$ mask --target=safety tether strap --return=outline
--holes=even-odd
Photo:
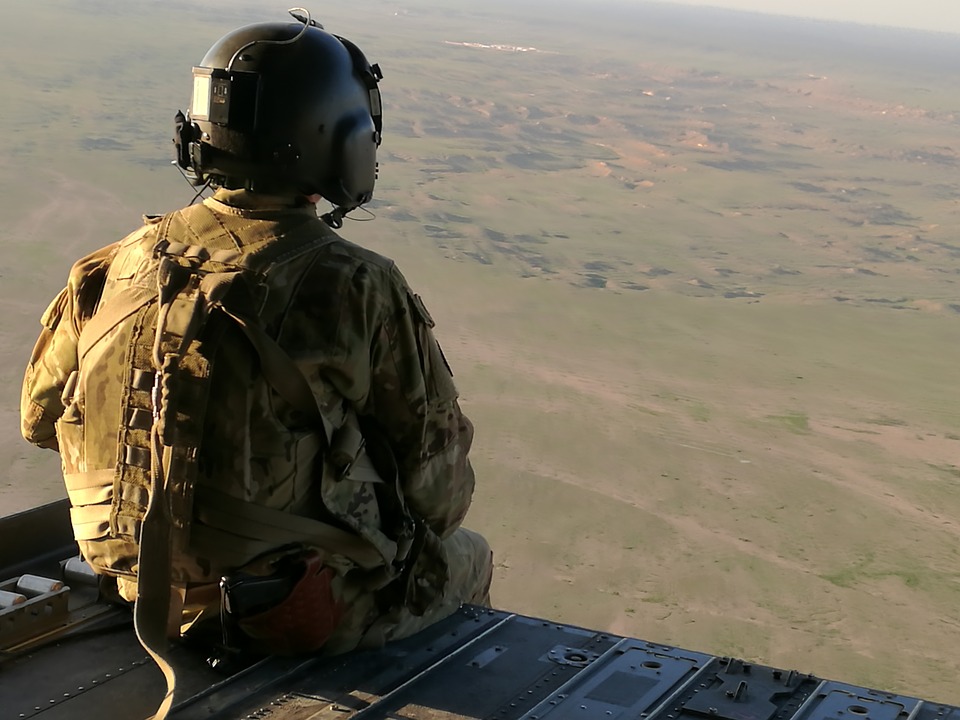
[[[139,555],[138,592],[134,610],[134,626],[139,641],[160,668],[166,680],[166,693],[154,716],[154,720],[165,720],[176,698],[178,671],[182,673],[184,669],[175,667],[177,661],[170,657],[167,631],[171,605],[171,535],[169,518],[165,517],[168,505],[163,497],[160,474],[155,472],[149,504],[141,526]]]
[[[222,254],[214,260],[203,247],[169,243],[169,237],[199,237],[230,234],[211,210],[202,204],[165,216],[158,229],[160,262],[157,278],[158,314],[153,354],[156,378],[153,395],[153,424],[150,432],[151,448],[150,497],[140,530],[138,566],[138,596],[133,614],[138,639],[159,666],[166,680],[167,690],[153,720],[163,720],[182,698],[178,697],[177,675],[186,671],[171,650],[169,638],[179,632],[180,604],[176,602],[172,571],[175,532],[183,523],[173,516],[172,504],[176,489],[183,493],[186,480],[176,477],[173,469],[177,440],[174,425],[177,409],[171,406],[176,387],[179,364],[198,335],[210,311],[217,306],[238,323],[258,353],[266,380],[279,394],[323,428],[325,441],[330,444],[335,428],[321,410],[302,371],[258,324],[224,308],[222,301],[240,274],[264,272],[277,263],[286,262],[328,243],[337,236],[316,230],[317,218],[296,227],[279,245],[276,237],[263,237],[245,252]],[[322,523],[311,526],[312,534],[331,542],[321,545],[354,560],[361,568],[383,565],[385,558],[363,539]],[[104,318],[105,330],[141,305],[147,299],[140,293],[120,305],[113,318]],[[257,513],[248,520],[259,522],[268,538],[276,535],[276,517],[248,508],[247,513]],[[221,547],[225,536],[209,526],[201,536]],[[224,270],[216,273],[200,268],[209,260]]]
[[[153,424],[151,430],[151,490],[139,537],[138,576],[138,593],[134,611],[134,623],[138,639],[160,668],[166,680],[166,694],[153,719],[164,720],[177,700],[177,686],[178,662],[170,655],[169,637],[172,617],[177,609],[172,601],[172,553],[174,521],[168,496],[173,449],[167,437],[168,416],[177,410],[170,407],[170,385],[180,360],[200,329],[203,318],[196,316],[202,311],[201,298],[194,297],[193,316],[187,321],[180,320],[183,332],[173,339],[177,347],[171,352],[167,339],[167,323],[174,300],[190,282],[191,271],[165,256],[161,261],[157,276],[159,306],[153,353],[156,378],[153,394]]]

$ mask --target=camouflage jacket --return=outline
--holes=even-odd
[[[470,504],[475,479],[467,456],[474,428],[460,410],[452,375],[433,334],[433,322],[419,297],[413,293],[392,261],[335,236],[306,260],[310,266],[289,268],[271,276],[271,287],[288,287],[299,279],[287,302],[264,320],[266,329],[304,372],[321,407],[345,401],[368,426],[374,426],[390,445],[398,467],[404,498],[410,510],[443,539],[459,526]],[[134,274],[145,232],[143,228],[120,241],[95,252],[73,265],[67,284],[42,316],[42,330],[26,371],[21,400],[22,433],[27,440],[41,447],[58,449],[58,429],[64,410],[65,385],[78,364],[78,340],[82,327],[96,314],[102,295],[110,295],[118,278]],[[229,383],[213,383],[207,427],[223,450],[210,455],[214,463],[235,464],[244,456],[246,466],[230,468],[230,474],[245,478],[242,499],[299,512],[287,500],[270,496],[275,483],[270,461],[233,452],[230,436],[251,436],[231,429],[231,423],[244,414],[231,411],[237,406]],[[252,223],[315,211],[276,199],[239,191],[221,191],[204,203],[216,213]],[[273,422],[297,415],[278,398],[272,397]],[[378,511],[356,513],[361,522],[381,523]],[[63,457],[65,474],[70,471],[71,458]],[[359,501],[346,499],[346,512]],[[269,422],[257,432],[271,432]]]

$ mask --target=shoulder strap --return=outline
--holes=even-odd
[[[114,328],[128,317],[156,299],[156,292],[152,289],[135,286],[131,286],[122,290],[105,302],[93,317],[83,325],[78,344],[78,360],[82,361],[93,346],[102,339]]]
[[[318,405],[306,378],[287,352],[283,350],[277,342],[267,334],[258,322],[249,320],[223,307],[221,309],[239,325],[255,349],[261,361],[261,368],[268,382],[281,397],[322,427],[328,446],[332,443],[335,428],[331,421],[322,411]]]

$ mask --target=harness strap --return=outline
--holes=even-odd
[[[127,317],[137,312],[156,298],[155,290],[143,287],[132,286],[122,290],[113,297],[83,326],[78,345],[78,358],[81,363],[91,348],[97,343],[109,332]]]
[[[365,570],[384,565],[384,558],[369,542],[355,534],[319,520],[289,513],[244,501],[209,487],[197,486],[196,519],[200,521],[193,529],[203,532],[202,544],[217,551],[230,550],[230,544],[239,541],[250,548],[241,548],[235,545],[233,549],[244,564],[257,554],[280,545],[296,542],[317,546],[327,552],[344,556]],[[197,549],[197,538],[191,533],[191,547]]]
[[[151,473],[152,487],[148,506],[142,522],[139,540],[138,575],[138,589],[134,612],[134,627],[139,641],[160,668],[166,680],[166,693],[152,720],[165,720],[177,698],[177,676],[185,671],[186,667],[177,667],[179,661],[170,654],[171,647],[168,639],[173,611],[177,609],[171,581],[172,549],[172,524],[163,487],[165,475],[158,465],[163,461],[156,455],[163,454],[156,422],[152,434],[155,457],[155,467]]]
[[[185,521],[174,517],[171,508],[176,480],[171,475],[174,449],[170,443],[176,409],[170,406],[170,386],[180,361],[199,332],[204,320],[201,295],[195,293],[188,299],[181,296],[191,277],[190,269],[178,265],[168,257],[162,257],[157,275],[158,314],[153,349],[153,364],[156,372],[153,396],[153,423],[150,434],[151,457],[149,502],[140,528],[138,564],[138,591],[134,611],[134,626],[138,639],[160,668],[166,680],[166,693],[153,720],[165,720],[178,697],[177,675],[185,671],[177,656],[172,654],[169,638],[179,634],[183,594],[173,581],[172,571],[174,528]],[[162,232],[169,228],[169,215],[161,223]],[[167,327],[172,313],[175,327]],[[175,352],[170,352],[170,341],[176,346]]]
[[[303,373],[288,354],[257,323],[253,323],[221,306],[222,310],[234,320],[242,329],[260,357],[261,369],[269,384],[285,400],[298,410],[304,413],[306,417],[323,428],[325,438],[329,447],[334,435],[334,427],[332,423],[320,409],[309,385]]]

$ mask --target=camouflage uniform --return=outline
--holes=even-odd
[[[406,505],[428,527],[406,594],[389,586],[374,593],[343,563],[334,589],[348,610],[327,648],[334,653],[408,635],[454,611],[462,603],[487,603],[492,566],[490,548],[482,537],[460,527],[473,495],[474,475],[467,456],[474,428],[460,410],[451,372],[432,333],[433,321],[392,261],[337,237],[323,225],[330,240],[301,262],[288,264],[268,276],[267,300],[260,316],[264,326],[302,370],[321,409],[349,404],[367,427],[374,426],[393,452]],[[247,357],[214,372],[202,443],[206,468],[199,481],[237,499],[308,517],[329,514],[375,545],[389,542],[388,522],[369,487],[344,484],[318,490],[313,463],[322,439],[316,429],[303,428],[297,412],[261,382],[252,384],[244,378],[258,371]],[[86,428],[85,456],[65,451],[62,434],[69,430],[68,378],[77,370],[79,333],[106,299],[135,283],[148,259],[154,231],[150,225],[76,263],[66,286],[43,315],[42,331],[25,374],[21,405],[23,437],[40,447],[60,449],[69,492],[71,474],[98,462],[108,469],[117,453],[117,428]],[[281,236],[286,224],[316,213],[312,205],[240,191],[221,190],[204,203],[227,229],[221,241],[243,247],[245,229],[272,222]],[[115,565],[126,578],[128,600],[136,590],[136,544],[130,531],[126,564]],[[213,581],[225,568],[198,557],[198,568],[183,572],[185,581]],[[413,612],[406,605],[420,586],[433,586]],[[136,430],[120,427],[120,444],[129,435],[135,445]],[[114,501],[114,516],[126,506],[118,496]],[[96,395],[110,394],[111,388],[99,388]]]

